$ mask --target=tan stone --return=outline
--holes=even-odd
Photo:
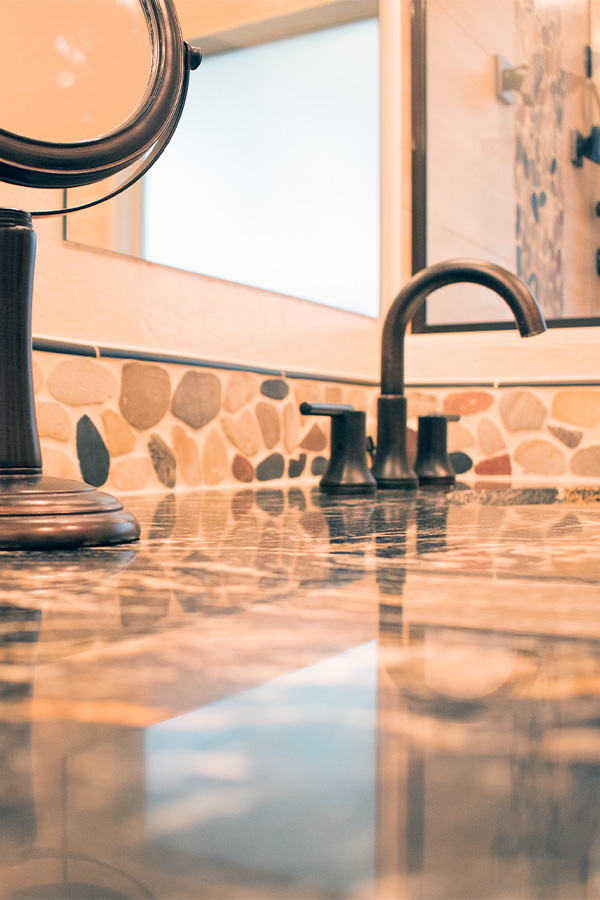
[[[321,383],[307,380],[296,381],[294,387],[294,391],[298,407],[304,402],[314,403],[323,402],[323,387]],[[308,417],[302,416],[301,420],[303,424],[308,421]]]
[[[32,362],[32,369],[34,392],[36,394],[40,391],[43,386],[44,382],[44,375],[42,370],[39,364],[34,360]]]
[[[303,449],[319,452],[323,450],[327,445],[327,437],[322,430],[317,424],[314,424],[300,443],[300,447]]]
[[[447,440],[448,446],[448,452],[453,452],[465,449],[475,443],[475,438],[471,431],[461,424],[456,422],[448,422],[448,436]]]
[[[225,435],[233,445],[246,456],[254,456],[260,448],[261,444],[261,435],[255,418],[249,409],[245,409],[235,418],[232,416],[224,414],[221,418],[221,424]]]
[[[66,410],[60,404],[53,401],[36,401],[36,415],[38,430],[40,438],[46,437],[65,442],[69,440],[72,432],[72,424],[69,416]]]
[[[500,415],[505,426],[509,431],[538,430],[543,426],[547,413],[547,408],[537,396],[530,390],[507,389],[501,392],[499,403]]]
[[[348,403],[358,410],[366,410],[368,400],[367,395],[364,389],[355,387],[350,389],[348,392]]]
[[[200,429],[210,422],[219,414],[221,407],[221,383],[219,377],[213,373],[194,369],[186,371],[174,392],[171,404],[172,414],[194,429]]]
[[[176,461],[177,471],[185,483],[190,486],[195,486],[201,482],[202,473],[199,450],[195,440],[185,432],[182,426],[174,425],[171,431],[171,438]]]
[[[297,448],[300,430],[300,416],[296,406],[292,403],[287,403],[283,409],[283,420],[284,442],[285,448],[289,453],[293,453]]]
[[[55,399],[72,406],[77,406],[104,402],[115,394],[118,389],[118,380],[107,367],[91,358],[82,358],[75,357],[60,361],[53,369],[48,380],[48,389]]]
[[[559,391],[555,396],[552,403],[552,415],[555,419],[564,423],[585,428],[590,428],[600,423],[600,391],[585,389],[571,390]]]
[[[534,439],[521,442],[513,453],[513,459],[522,466],[525,473],[545,475],[560,475],[564,473],[566,465],[563,453],[556,445],[542,439]]]
[[[122,491],[134,491],[143,489],[146,486],[152,472],[152,466],[150,461],[147,457],[139,455],[140,456],[130,456],[115,461],[111,466],[110,476],[111,482],[115,489]]]
[[[231,413],[235,412],[252,399],[258,391],[259,384],[259,380],[256,374],[248,372],[240,372],[234,371],[229,374],[225,386],[223,396],[223,409]]]
[[[408,409],[407,414],[407,418],[417,418],[420,416],[424,416],[439,409],[439,404],[437,399],[434,395],[417,392],[409,392],[407,395],[407,405]]]
[[[600,477],[600,446],[593,445],[579,449],[575,452],[571,460],[570,467],[571,471],[576,475],[592,477]]]
[[[202,453],[202,464],[204,479],[206,483],[212,485],[217,484],[224,480],[229,475],[229,469],[226,445],[224,440],[217,428],[213,427],[209,431],[204,442]]]
[[[74,459],[64,451],[52,446],[41,444],[43,473],[47,476],[63,478],[68,479],[81,480],[79,468]]]
[[[493,456],[505,448],[505,440],[500,430],[492,420],[486,417],[482,417],[478,424],[478,438],[481,449],[484,455],[489,456]]]
[[[338,385],[325,385],[324,392],[325,402],[333,404],[340,404],[344,403],[344,396],[342,388]]]
[[[443,412],[451,414],[457,414],[461,416],[468,416],[488,409],[493,404],[493,395],[483,391],[467,390],[449,394],[445,397],[443,405]]]
[[[126,421],[137,430],[146,430],[158,424],[168,410],[171,392],[171,387],[169,375],[166,369],[156,364],[142,363],[138,361],[124,364],[122,371],[121,388],[119,403],[120,411]]]
[[[269,449],[273,448],[278,442],[281,436],[281,423],[279,411],[273,402],[261,401],[256,406],[256,413],[264,444]]]
[[[117,412],[111,409],[104,409],[101,413],[101,417],[104,429],[106,444],[111,457],[117,457],[131,452],[134,448],[136,439],[135,434],[131,428]]]

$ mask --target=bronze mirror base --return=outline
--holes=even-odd
[[[110,545],[137,540],[141,533],[136,519],[113,497],[85,483],[42,475],[42,460],[35,411],[31,350],[31,311],[36,243],[30,214],[20,210],[0,209],[0,549],[47,549]]]
[[[117,499],[84,483],[41,475],[37,477],[26,476],[0,477],[0,549],[62,549],[89,546],[113,545],[137,540],[140,535],[140,528],[134,516],[125,510]]]

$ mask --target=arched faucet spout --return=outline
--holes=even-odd
[[[545,320],[532,294],[519,278],[500,266],[480,260],[454,259],[428,267],[415,275],[397,296],[388,313],[383,327],[381,367],[381,395],[378,401],[377,447],[372,471],[379,488],[416,488],[417,477],[407,458],[407,400],[405,396],[404,365],[404,343],[406,330],[415,313],[430,293],[444,286],[456,283],[475,283],[491,289],[505,301],[511,310],[522,337],[538,334],[546,330]]]
[[[519,278],[500,266],[485,261],[466,259],[455,259],[430,266],[416,274],[400,292],[394,301],[386,317],[382,338],[381,377],[381,395],[403,395],[405,390],[404,371],[404,340],[408,324],[430,293],[444,286],[456,283],[475,283],[491,289],[507,303],[513,314],[522,337],[538,334],[546,330],[544,318],[533,295]]]

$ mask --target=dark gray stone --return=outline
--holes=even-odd
[[[306,466],[307,454],[301,453],[298,459],[290,459],[288,466],[288,476],[291,478],[297,478],[301,476]]]
[[[174,488],[176,479],[176,462],[174,454],[164,441],[159,435],[152,434],[148,442],[148,447],[153,466],[161,483],[170,489]]]
[[[262,382],[260,390],[263,395],[272,399],[281,400],[287,396],[289,392],[289,388],[286,382],[280,379],[269,379]]]
[[[76,441],[77,451],[81,473],[84,481],[91,485],[98,487],[104,484],[108,478],[110,466],[110,457],[109,452],[97,428],[87,415],[83,415],[78,421],[76,429]]]
[[[281,453],[273,453],[263,460],[256,468],[256,477],[258,481],[266,481],[280,478],[283,476],[285,468],[285,460]]]
[[[465,473],[471,469],[473,465],[473,461],[469,455],[463,452],[457,451],[449,454],[450,461],[454,470],[457,475]]]

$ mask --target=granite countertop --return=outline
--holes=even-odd
[[[143,526],[140,545],[53,553],[0,553],[0,663],[0,897],[25,898],[466,898],[600,897],[600,508],[597,491],[536,489],[472,490],[342,500],[325,496],[312,486],[131,497],[125,502]]]

